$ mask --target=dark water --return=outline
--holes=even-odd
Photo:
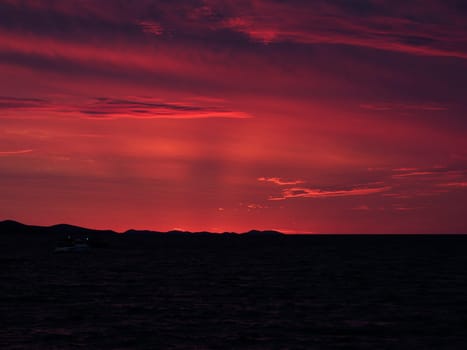
[[[49,239],[5,238],[1,247],[0,268],[0,349],[355,349],[467,349],[467,237],[390,237],[329,237],[295,237],[254,239],[216,238],[135,238],[115,239],[107,249],[99,249],[83,254],[53,254],[54,243]]]

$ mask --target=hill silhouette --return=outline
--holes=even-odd
[[[118,232],[111,230],[101,230],[93,229],[67,224],[58,224],[50,226],[38,226],[25,224],[12,220],[0,221],[0,235],[17,234],[21,234],[25,235],[32,234],[40,234],[44,235],[48,234],[55,235],[60,234],[83,235],[95,236],[98,235],[106,235],[133,236],[137,235],[152,236],[183,237],[205,237],[212,236],[235,237],[275,237],[284,235],[279,231],[270,230],[263,231],[257,230],[251,230],[247,232],[241,233],[230,232],[216,233],[204,231],[199,232],[195,232],[175,230],[164,232],[148,230],[139,230],[131,229],[124,232]]]

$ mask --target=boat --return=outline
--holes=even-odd
[[[70,252],[85,252],[89,250],[90,248],[88,242],[88,236],[83,239],[75,239],[70,236],[66,236],[68,237],[64,240],[58,243],[54,251],[55,253]]]

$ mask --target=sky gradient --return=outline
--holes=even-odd
[[[467,5],[462,0],[288,0],[182,0],[178,1],[0,0],[0,219],[13,219],[32,224],[47,225],[65,222],[94,228],[211,231],[246,231],[252,229],[274,229],[289,233],[467,233]]]

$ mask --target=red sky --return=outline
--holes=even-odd
[[[95,228],[128,229],[238,231],[269,229],[305,233],[467,233],[467,7],[462,0],[290,0],[182,0],[178,1],[0,0],[0,218],[45,225],[65,222]]]

